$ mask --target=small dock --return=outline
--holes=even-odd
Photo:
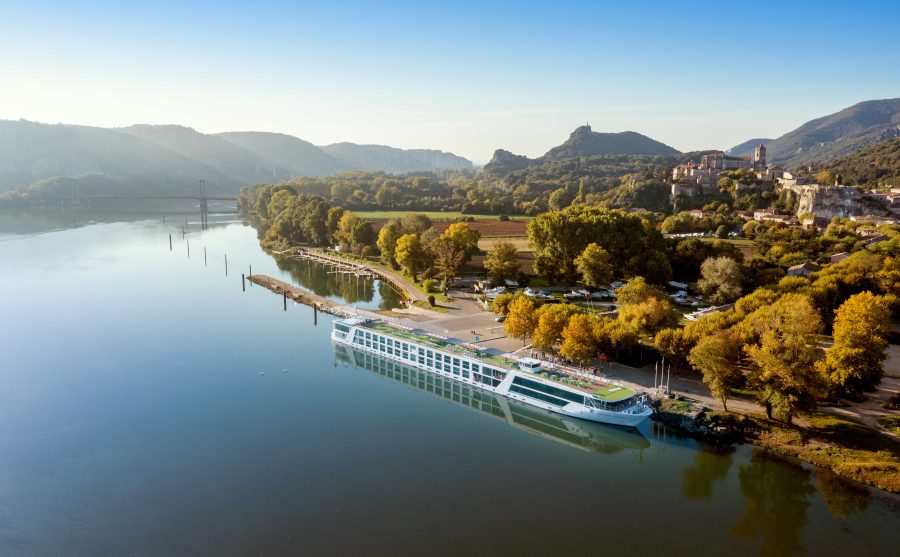
[[[408,284],[404,284],[405,280],[395,273],[370,265],[356,262],[340,257],[301,247],[293,247],[280,252],[273,252],[277,255],[313,261],[331,268],[333,273],[350,275],[381,280],[396,292],[405,300],[413,302],[427,300],[427,296]]]
[[[304,290],[292,285],[266,275],[256,274],[247,277],[247,280],[283,296],[286,308],[287,299],[307,305],[318,311],[341,317],[348,317],[353,314],[352,308],[341,305],[331,300]]]

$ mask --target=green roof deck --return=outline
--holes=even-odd
[[[606,402],[615,402],[626,399],[634,395],[635,391],[622,386],[612,385],[608,385],[592,391],[592,394],[599,399]]]

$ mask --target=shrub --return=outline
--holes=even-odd
[[[499,218],[500,221],[504,221],[505,222],[510,220],[509,216],[505,215],[500,215]]]
[[[434,295],[429,295],[428,297],[428,301],[429,305],[433,307],[436,304],[435,297]]]
[[[422,282],[422,288],[426,294],[430,294],[434,292],[435,285],[435,281],[432,279],[427,279]]]

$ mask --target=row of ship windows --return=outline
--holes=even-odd
[[[505,372],[486,366],[480,366],[458,358],[445,355],[397,341],[367,332],[364,337],[361,330],[357,332],[353,340],[355,344],[374,349],[387,354],[398,356],[403,359],[418,363],[432,369],[451,372],[466,379],[470,379],[470,372],[474,374],[476,381],[485,385],[496,387],[506,375]],[[409,350],[414,351],[411,359]]]

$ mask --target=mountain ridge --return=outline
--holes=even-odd
[[[820,164],[847,156],[862,148],[900,136],[900,98],[862,101],[833,113],[809,121],[775,139],[765,142],[768,161],[781,164],[789,168],[794,168],[812,164]],[[743,146],[757,139],[734,146],[729,152],[738,151]]]
[[[399,149],[387,146],[369,146],[347,143],[321,147],[291,135],[265,132],[231,132],[205,134],[186,126],[137,124],[125,127],[110,128],[64,124],[48,124],[23,120],[0,120],[0,191],[23,190],[37,184],[55,183],[79,184],[89,188],[92,182],[107,192],[116,183],[123,191],[134,191],[138,184],[157,192],[171,193],[195,190],[199,180],[205,180],[211,191],[231,193],[246,185],[284,181],[301,176],[316,177],[352,170],[370,170],[396,173],[447,169],[472,169],[472,162],[451,153],[424,149]],[[335,145],[342,145],[340,160],[328,153]]]

